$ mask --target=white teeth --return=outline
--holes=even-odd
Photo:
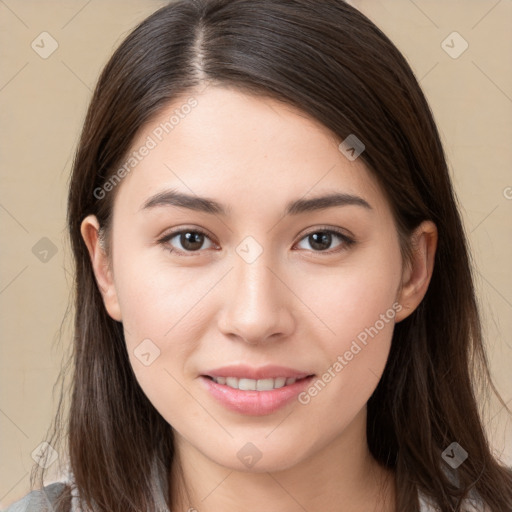
[[[274,380],[274,388],[280,388],[285,386],[286,384],[286,380],[288,380],[284,377],[279,377],[275,379]]]
[[[238,379],[234,377],[227,377],[226,380],[226,385],[233,388],[238,388]]]
[[[275,388],[276,387],[280,387],[279,385],[275,384],[275,383],[274,379],[270,378],[266,379],[260,379],[256,381],[256,389],[259,391],[271,390]]]
[[[243,390],[256,390],[257,383],[258,382],[252,379],[242,378],[238,380],[238,389]]]
[[[235,389],[246,390],[266,391],[283,387],[286,385],[290,385],[296,382],[297,378],[288,378],[284,377],[261,379],[256,380],[254,379],[230,377],[211,377],[215,382]]]

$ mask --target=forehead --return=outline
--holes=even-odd
[[[338,149],[340,140],[322,124],[293,107],[269,98],[246,94],[230,88],[210,86],[202,92],[193,92],[181,96],[162,108],[154,118],[142,127],[132,144],[126,163],[130,158],[132,163],[118,187],[115,209],[135,214],[150,196],[168,189],[179,190],[186,193],[216,198],[233,213],[276,206],[282,207],[293,199],[309,194],[332,191],[359,195],[375,203],[384,201],[377,184],[361,160],[350,161]]]

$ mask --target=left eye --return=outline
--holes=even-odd
[[[304,240],[308,241],[315,252],[326,252],[333,240],[333,236],[342,241],[337,245],[335,250],[328,252],[336,252],[348,247],[354,243],[354,240],[342,233],[334,230],[316,230],[318,231],[311,232],[301,239],[301,243]]]

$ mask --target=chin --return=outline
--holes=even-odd
[[[258,436],[239,436],[231,440],[231,446],[224,445],[221,450],[214,448],[212,453],[204,452],[211,460],[220,465],[234,471],[253,473],[262,473],[284,471],[298,464],[309,457],[309,453],[300,438],[295,444],[290,442],[286,445],[283,438],[276,435],[274,439],[264,439],[271,432],[267,429]],[[247,439],[247,441],[240,440]]]

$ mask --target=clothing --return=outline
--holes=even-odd
[[[56,499],[73,480],[72,472],[67,477],[61,481],[48,484],[41,489],[33,490],[1,512],[53,512],[54,510],[52,505]],[[154,463],[152,468],[151,483],[159,512],[170,512],[167,506],[165,498],[168,492],[167,473],[162,464]],[[85,512],[79,507],[76,488],[72,487],[72,495],[70,512]]]
[[[2,512],[49,512],[53,511],[52,504],[64,489],[66,485],[71,479],[47,484],[43,489],[32,491],[22,498],[11,505]],[[168,491],[167,474],[164,468],[155,464],[152,470],[152,484],[159,512],[170,512],[166,504],[165,497]],[[488,509],[482,506],[475,498],[465,500],[465,512],[488,512]],[[419,493],[420,507],[420,512],[437,512],[440,510],[421,493]],[[82,512],[78,505],[76,497],[73,497],[70,512]]]

